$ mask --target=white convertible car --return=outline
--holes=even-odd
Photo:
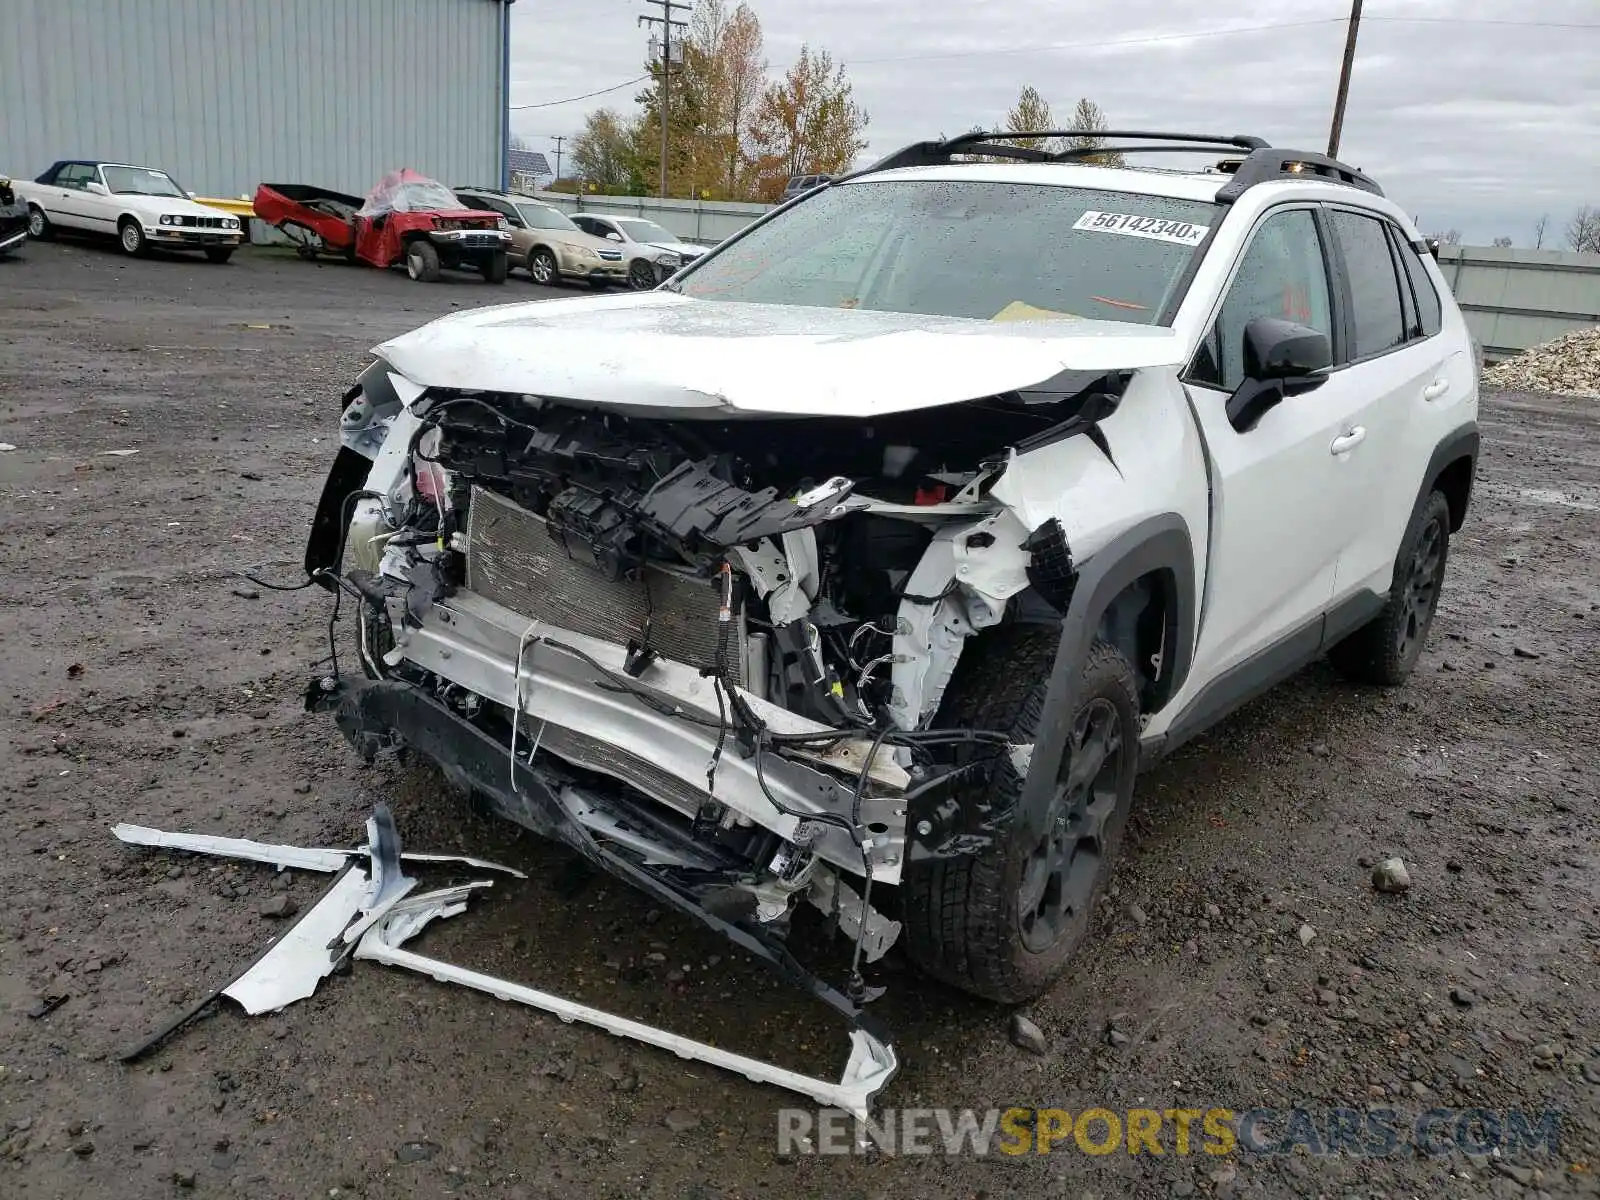
[[[18,198],[27,203],[30,235],[37,240],[50,240],[58,230],[115,236],[125,252],[139,257],[153,247],[203,251],[209,262],[226,262],[243,239],[241,220],[225,212],[198,203],[164,171],[142,166],[83,160],[62,160],[31,183],[14,183]]]

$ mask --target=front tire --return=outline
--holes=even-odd
[[[541,247],[531,250],[526,261],[526,268],[534,283],[546,287],[553,287],[559,279],[558,267],[555,259],[550,250]]]
[[[39,241],[49,241],[54,239],[55,235],[54,227],[41,209],[36,206],[30,206],[28,229],[31,239]]]
[[[1388,601],[1378,616],[1337,643],[1329,652],[1329,662],[1340,674],[1354,682],[1392,687],[1405,682],[1419,659],[1434,617],[1447,563],[1451,517],[1448,503],[1441,491],[1432,491],[1408,527],[1396,560]]]
[[[417,282],[436,282],[441,278],[442,268],[439,253],[432,243],[421,237],[407,244],[405,254],[407,272],[410,279]]]
[[[1138,703],[1135,673],[1114,647],[1096,641],[1084,663],[1060,769],[1042,834],[1030,835],[1020,818],[1024,779],[1007,755],[965,789],[967,803],[986,811],[987,844],[975,852],[908,864],[904,879],[906,945],[909,956],[925,973],[975,995],[1005,1004],[1037,997],[1055,982],[1086,935],[1094,905],[1108,877],[1130,809],[1138,761]],[[1054,630],[1021,629],[998,635],[963,658],[946,699],[941,725],[1009,730],[1019,745],[1034,742],[1059,641]]]
[[[147,240],[138,222],[131,219],[124,219],[119,225],[118,237],[120,246],[125,253],[134,257],[142,257],[148,252]]]
[[[509,271],[509,255],[503,251],[497,251],[486,259],[480,262],[480,270],[486,282],[493,284],[505,284]]]
[[[209,247],[204,250],[205,257],[208,261],[215,264],[225,264],[230,260],[234,251],[234,247]]]
[[[650,290],[657,286],[658,281],[655,265],[641,258],[635,259],[629,268],[628,282],[634,290]]]

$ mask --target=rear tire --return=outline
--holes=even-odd
[[[118,233],[119,243],[123,251],[132,257],[143,257],[148,251],[147,241],[138,222],[128,217],[119,222]]]
[[[1354,682],[1393,687],[1407,680],[1419,659],[1434,616],[1447,565],[1451,513],[1445,496],[1437,490],[1431,492],[1407,529],[1396,560],[1389,598],[1378,616],[1337,643],[1328,654],[1329,662],[1340,674]]]
[[[435,282],[440,280],[442,269],[439,253],[432,243],[423,238],[417,238],[407,244],[405,251],[405,261],[408,275],[414,282]]]
[[[493,284],[504,284],[509,272],[509,255],[503,251],[497,251],[488,258],[480,262],[479,268],[486,282]]]
[[[1013,1003],[1033,998],[1053,985],[1086,935],[1094,905],[1108,877],[1130,809],[1138,761],[1138,693],[1133,669],[1110,644],[1095,642],[1084,665],[1060,774],[1043,835],[1031,838],[1022,826],[1020,810],[1024,779],[1007,756],[962,789],[966,801],[989,811],[990,843],[975,853],[908,864],[903,883],[907,953],[925,973],[963,990],[996,1002]],[[1016,629],[995,636],[963,657],[944,704],[940,725],[1011,730],[1018,744],[1032,743],[1040,720],[1059,638],[1054,630]]]
[[[38,241],[50,241],[54,239],[55,235],[54,227],[39,207],[30,205],[28,230],[31,238]]]
[[[234,247],[211,247],[204,250],[205,257],[210,262],[216,264],[225,264],[230,260],[234,251]]]

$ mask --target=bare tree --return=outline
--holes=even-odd
[[[1510,248],[1513,244],[1512,238],[1505,236],[1501,236],[1493,239],[1492,245],[1497,248]]]
[[[1451,228],[1444,231],[1425,234],[1428,239],[1437,241],[1444,245],[1459,245],[1463,234],[1457,229]]]
[[[1534,225],[1534,249],[1542,249],[1546,235],[1549,219],[1549,213],[1544,213]]]
[[[1566,233],[1567,242],[1570,249],[1577,252],[1600,253],[1600,207],[1585,205],[1576,212],[1568,226]]]

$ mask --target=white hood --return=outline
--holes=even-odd
[[[185,198],[166,196],[155,196],[118,193],[114,198],[124,207],[144,219],[152,222],[161,215],[188,216],[210,218],[226,218],[233,215],[222,210],[206,206]]]
[[[653,248],[668,251],[678,254],[686,260],[698,257],[706,252],[708,247],[700,245],[673,241],[646,243]]]
[[[659,292],[493,306],[449,315],[374,349],[395,370],[419,386],[509,392],[632,408],[691,409],[771,414],[868,416],[962,402],[1041,383],[1068,369],[1098,371],[1179,365],[1185,350],[1171,329],[1114,322],[1071,319],[1001,322],[862,311],[708,301]]]

